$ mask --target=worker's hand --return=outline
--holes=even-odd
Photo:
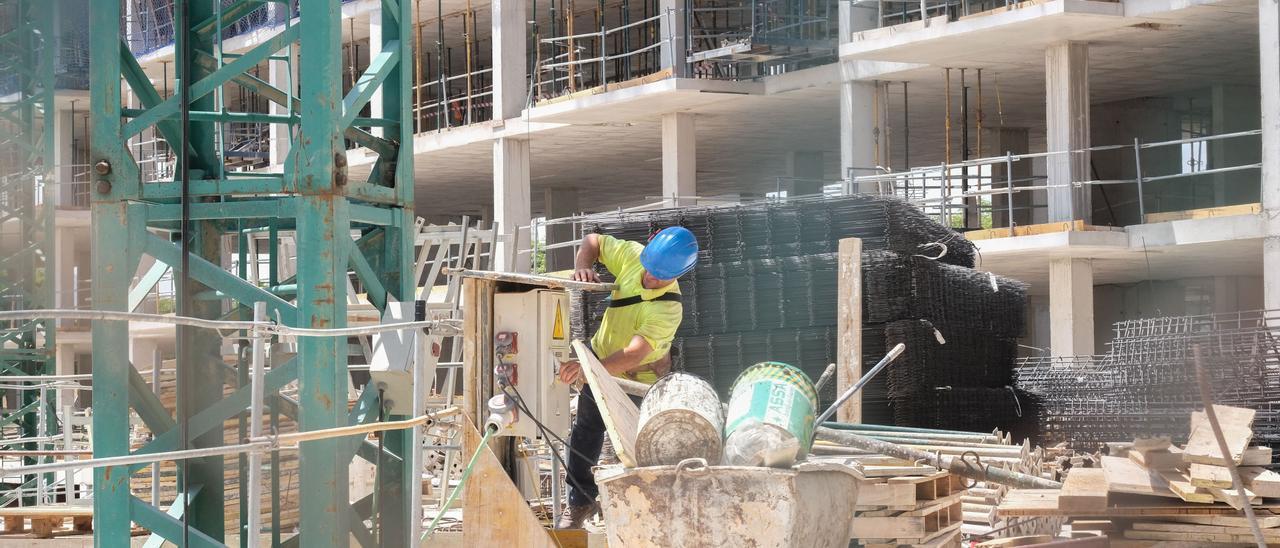
[[[592,282],[597,283],[602,282],[594,269],[588,268],[575,270],[571,278],[572,280],[582,282]]]
[[[577,360],[562,363],[560,370],[559,377],[562,382],[572,385],[582,376],[581,364]]]

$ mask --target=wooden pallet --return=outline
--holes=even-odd
[[[57,505],[48,506],[18,507],[0,508],[0,518],[3,518],[3,531],[5,535],[21,534],[30,531],[31,538],[53,538],[56,534],[87,533],[92,531],[93,513],[92,507]],[[71,522],[71,528],[65,528],[68,518]]]
[[[961,523],[957,522],[925,539],[865,539],[860,544],[865,548],[894,548],[910,546],[920,548],[951,548],[960,546]]]
[[[862,539],[894,539],[898,541],[909,540],[913,542],[921,542],[933,538],[939,533],[961,523],[962,519],[961,500],[964,492],[958,492],[924,505],[920,508],[907,511],[882,510],[878,511],[861,512],[855,517],[851,531],[851,537]]]
[[[944,471],[924,475],[877,478],[869,478],[860,482],[857,504],[857,510],[892,510],[907,511],[917,509],[921,504],[941,499],[963,491],[963,486],[960,478]]]

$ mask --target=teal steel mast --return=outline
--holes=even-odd
[[[31,0],[0,0],[0,101],[0,291],[0,310],[29,310],[53,308],[53,272],[54,210],[53,150],[55,107],[54,62],[58,47],[53,25],[58,4]],[[55,372],[55,326],[51,319],[0,322],[0,382],[4,375],[43,375]],[[0,419],[0,427],[17,423],[20,437],[37,438],[42,416],[50,436],[56,432],[52,402],[43,400],[38,389],[19,391],[14,411]],[[22,492],[28,493],[35,488],[36,477],[23,477]],[[40,443],[27,443],[21,447],[28,450],[40,449]]]
[[[236,0],[231,3],[177,0],[176,13],[187,10],[188,28],[178,28],[176,49],[190,48],[191,71],[176,73],[188,85],[189,101],[182,105],[181,96],[162,97],[123,38],[121,1],[92,2],[91,45],[93,292],[95,309],[121,311],[130,309],[130,293],[150,289],[131,285],[145,256],[190,277],[191,313],[202,317],[248,319],[254,302],[265,302],[269,317],[295,327],[330,328],[346,326],[348,276],[353,272],[376,308],[384,308],[388,297],[412,301],[413,191],[412,125],[410,121],[411,39],[412,10],[408,0],[381,0],[382,43],[372,44],[369,66],[348,91],[343,89],[341,8],[339,0]],[[93,438],[95,458],[128,454],[131,408],[156,436],[135,454],[221,445],[223,422],[247,413],[249,388],[243,385],[224,397],[221,387],[236,376],[221,359],[219,333],[197,331],[177,365],[182,376],[177,417],[164,408],[128,360],[128,323],[98,320],[93,326],[94,390]],[[408,431],[385,436],[384,450],[360,437],[304,442],[300,450],[300,534],[281,539],[284,546],[347,546],[353,537],[362,545],[409,546],[409,501],[403,489]],[[125,546],[132,521],[175,543],[214,547],[224,542],[222,459],[189,460],[179,499],[170,509],[158,508],[130,493],[128,478],[146,465],[95,470],[96,545]],[[294,417],[304,431],[379,420],[377,390],[365,390],[348,411],[348,339],[333,337],[299,337],[297,357],[272,366],[266,377],[267,400],[273,411]],[[223,237],[252,232],[294,231],[297,245],[296,280],[260,287],[221,263]],[[279,175],[226,170],[219,135],[224,123],[247,121],[289,125],[290,152]],[[183,234],[183,180],[144,180],[126,140],[152,127],[175,149],[187,135],[189,234]],[[224,29],[269,3],[283,4],[291,16],[242,54],[223,54],[217,37]],[[379,464],[382,480],[376,490],[378,516],[372,516],[374,495],[348,503],[348,465],[356,456]],[[285,114],[230,112],[211,99],[221,90],[239,86],[284,107]],[[282,89],[253,76],[252,68],[270,60],[293,62],[277,53],[298,47],[298,89]],[[369,178],[353,181],[347,167],[347,142],[378,154]],[[279,396],[280,388],[297,380],[298,401]],[[122,81],[141,108],[123,108]],[[381,93],[382,112],[368,112],[371,99]],[[188,272],[183,270],[183,237],[189,241]]]

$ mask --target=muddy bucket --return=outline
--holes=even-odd
[[[723,548],[748,546],[758,548],[843,548],[848,546],[859,482],[857,473],[850,467],[827,463],[806,463],[787,469],[723,466],[708,466],[702,459],[688,459],[677,465],[625,469],[619,466],[602,467],[596,471],[609,545],[627,547],[659,546],[677,548]]]
[[[779,362],[762,362],[745,370],[734,382],[726,414],[724,464],[739,466],[764,466],[785,468],[804,458],[810,449],[817,405],[817,393],[809,377],[798,368]]]
[[[656,381],[646,395],[639,409],[639,426],[636,444],[638,466],[674,465],[688,458],[702,458],[712,465],[720,464],[722,449],[723,408],[713,387],[703,379],[687,373],[672,373]]]

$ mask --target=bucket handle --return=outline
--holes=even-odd
[[[676,466],[677,479],[681,474],[692,476],[701,476],[705,475],[710,471],[708,463],[705,458],[697,457],[682,459]]]

